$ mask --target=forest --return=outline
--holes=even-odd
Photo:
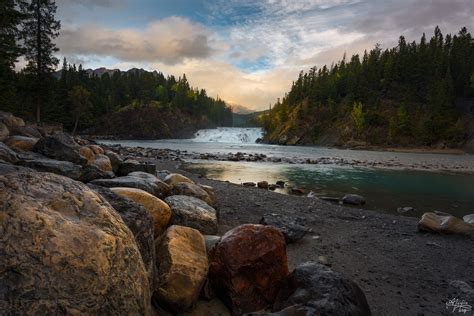
[[[0,91],[0,110],[7,111],[38,123],[60,123],[69,131],[86,131],[104,134],[127,134],[139,136],[159,137],[174,136],[173,129],[186,127],[190,130],[201,127],[222,126],[232,126],[232,110],[223,100],[209,97],[204,89],[190,87],[185,74],[177,78],[172,75],[166,77],[160,72],[150,72],[140,69],[132,69],[128,71],[111,71],[99,72],[83,69],[82,65],[69,64],[65,57],[58,71],[59,61],[56,56],[59,50],[53,40],[59,35],[60,23],[55,17],[57,7],[54,1],[49,0],[45,1],[0,0]],[[15,63],[22,57],[27,63],[25,68],[15,72]],[[132,131],[135,126],[139,131]]]
[[[316,144],[329,145],[360,144],[383,145],[418,145],[456,147],[462,146],[472,132],[472,118],[474,110],[474,41],[467,29],[463,28],[455,35],[444,35],[437,26],[433,36],[428,40],[424,33],[419,42],[407,42],[404,36],[400,36],[397,47],[382,50],[378,43],[371,51],[365,51],[362,56],[354,55],[347,59],[345,55],[340,61],[329,66],[313,67],[307,72],[301,72],[288,93],[272,107],[271,111],[260,117],[264,127],[266,141],[284,144]]]

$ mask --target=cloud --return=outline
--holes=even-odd
[[[176,17],[171,17],[149,23],[143,30],[134,28],[113,29],[98,25],[84,25],[77,27],[64,27],[57,42],[62,54],[107,56],[130,62],[162,62],[166,64],[175,64],[189,58],[203,59],[211,56],[213,52],[211,34],[207,29],[184,18]]]
[[[79,5],[89,7],[93,6],[108,7],[115,7],[124,4],[125,0],[59,0],[55,2],[57,2],[58,6],[69,5]]]

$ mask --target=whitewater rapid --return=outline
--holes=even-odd
[[[222,127],[212,129],[203,129],[196,132],[192,141],[197,142],[205,142],[228,143],[256,143],[257,139],[262,138],[263,133],[261,128],[240,128]]]

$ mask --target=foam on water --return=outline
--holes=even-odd
[[[196,132],[192,140],[196,142],[206,142],[229,143],[255,143],[258,138],[262,138],[263,134],[262,129],[258,128],[240,128],[221,127],[213,129],[203,129]]]

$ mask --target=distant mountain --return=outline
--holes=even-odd
[[[261,126],[260,122],[262,121],[260,117],[266,113],[266,111],[257,111],[259,112],[241,113],[237,113],[233,112],[233,127],[259,127]]]
[[[119,69],[110,69],[103,67],[99,67],[101,68],[93,69],[86,69],[85,71],[89,77],[98,76],[96,77],[101,77],[105,74],[112,76],[114,73],[119,72],[123,74],[130,73],[142,74],[145,73],[152,73],[158,76],[158,72],[156,71],[151,72],[141,68],[132,68],[126,71],[122,71]],[[62,70],[60,69],[53,73],[53,76],[57,79],[61,78],[61,76]]]
[[[254,112],[256,111],[252,110],[245,106],[237,104],[233,105],[231,105],[233,112],[233,113],[242,114],[249,114]]]

